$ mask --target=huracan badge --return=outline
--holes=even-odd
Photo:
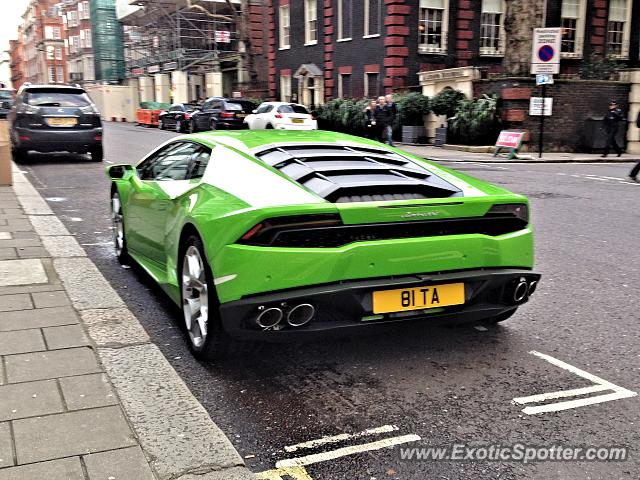
[[[437,216],[443,214],[443,212],[441,211],[433,210],[435,211],[423,212],[409,212],[402,215],[401,218],[407,218],[426,217],[430,217]]]

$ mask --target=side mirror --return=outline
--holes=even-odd
[[[253,109],[255,110],[251,110],[253,111],[250,113],[255,114],[257,113],[257,109]]]
[[[115,180],[123,180],[129,178],[133,175],[135,171],[135,167],[131,165],[127,164],[121,164],[119,165],[113,165],[106,168],[106,172],[108,177]]]

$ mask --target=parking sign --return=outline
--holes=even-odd
[[[558,74],[560,65],[561,37],[562,28],[535,28],[532,48],[531,74]]]

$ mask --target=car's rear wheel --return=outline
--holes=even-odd
[[[17,162],[21,162],[26,160],[28,155],[28,151],[26,149],[20,148],[12,147],[12,156],[14,161]]]
[[[164,123],[162,119],[159,119],[158,124],[158,126],[160,130],[164,130],[165,128],[165,127]]]
[[[202,241],[197,235],[190,235],[185,243],[181,258],[179,275],[183,315],[185,325],[189,338],[190,349],[195,357],[200,360],[210,361],[222,359],[228,354],[231,342],[221,329],[219,317],[219,311],[215,293],[213,289],[212,275],[205,256]]]
[[[102,146],[99,146],[91,148],[90,152],[91,160],[95,162],[102,162],[104,158],[104,153],[103,148]]]
[[[269,123],[269,124],[266,125],[266,129],[274,129],[273,125]]]
[[[210,130],[215,130],[217,129],[217,125],[215,120],[211,120],[210,123]]]
[[[130,259],[127,248],[124,225],[124,218],[121,200],[117,191],[114,191],[111,197],[112,227],[113,228],[114,244],[116,256],[119,262],[126,265]]]
[[[177,120],[175,126],[175,131],[178,133],[182,133],[183,131],[183,127],[182,122],[181,120]]]
[[[195,133],[197,132],[197,128],[194,121],[193,120],[189,122],[189,133]]]

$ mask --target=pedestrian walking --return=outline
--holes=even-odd
[[[393,99],[393,95],[388,93],[385,97],[386,103],[385,107],[389,110],[390,123],[386,126],[386,134],[387,142],[390,146],[394,146],[393,139],[393,126],[395,122],[397,114],[397,106]]]
[[[379,137],[377,130],[378,129],[376,120],[375,115],[377,104],[375,100],[371,100],[368,104],[364,111],[365,116],[366,120],[366,137],[374,140]]]
[[[392,125],[391,120],[392,111],[386,105],[386,98],[383,96],[378,97],[378,101],[374,115],[375,115],[375,119],[377,128],[377,139],[383,144],[385,140],[385,136],[388,132],[388,126]]]
[[[629,175],[630,179],[636,182],[640,182],[639,181],[637,177],[640,172],[640,162],[638,162],[632,169]],[[636,127],[640,129],[640,111],[636,119]]]
[[[607,157],[612,146],[616,152],[619,158],[622,154],[622,148],[617,143],[616,138],[615,138],[618,132],[620,123],[623,119],[623,112],[618,106],[616,100],[611,100],[609,103],[609,108],[607,113],[604,118],[604,128],[607,135],[607,139],[602,158]]]

